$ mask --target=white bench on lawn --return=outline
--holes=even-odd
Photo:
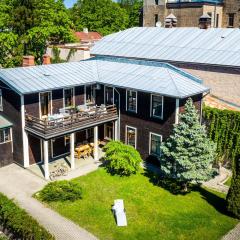
[[[121,199],[116,199],[118,200],[114,200],[114,206],[112,208],[113,211],[115,216],[116,220],[118,226],[127,226],[126,212],[125,212],[123,200]]]

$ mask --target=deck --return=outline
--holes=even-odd
[[[53,120],[45,119],[40,119],[30,115],[26,114],[25,121],[25,130],[43,139],[48,140],[52,138],[68,134],[98,125],[111,121],[118,119],[118,112],[116,107],[111,105],[112,106],[107,106],[103,112],[98,106],[94,111],[88,112],[79,112],[71,114],[69,116],[58,118]]]

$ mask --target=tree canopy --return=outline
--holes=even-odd
[[[6,51],[2,54],[4,58],[2,60],[0,64],[4,67],[8,67],[14,65],[20,65],[19,61],[15,61],[15,54],[19,59],[24,55],[34,55],[38,63],[40,63],[42,56],[45,52],[48,43],[58,43],[71,42],[75,40],[72,30],[73,24],[70,18],[67,10],[64,5],[63,0],[40,0],[42,1],[34,0],[0,0],[0,6],[1,10],[0,17],[0,44],[3,44],[2,39],[5,39],[5,47]],[[13,50],[9,52],[9,45]]]
[[[83,28],[87,28],[91,31],[96,31],[104,35],[110,34],[127,28],[129,23],[129,17],[127,11],[123,8],[121,8],[119,4],[114,2],[111,0],[79,0],[73,7],[70,11],[74,23],[77,31],[82,31]]]
[[[212,171],[211,166],[215,158],[215,154],[216,148],[215,144],[208,138],[206,133],[205,126],[201,125],[199,120],[199,116],[196,109],[193,104],[193,100],[188,99],[185,105],[185,112],[179,115],[180,119],[179,124],[175,124],[174,127],[173,132],[167,140],[162,144],[161,151],[162,149],[161,167],[162,171],[169,177],[178,180],[186,185],[187,183],[192,182],[198,183],[198,182],[207,180],[211,175]]]

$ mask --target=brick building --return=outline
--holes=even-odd
[[[177,19],[177,27],[198,27],[199,23],[199,18],[203,15],[208,14],[211,18],[211,27],[232,27],[236,28],[240,27],[240,2],[237,0],[195,0],[191,1],[185,0],[144,0],[143,13],[143,26],[148,27],[152,27],[156,26],[157,22],[161,22],[161,25],[164,26],[166,18],[171,13],[175,15]]]

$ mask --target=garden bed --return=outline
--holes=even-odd
[[[104,169],[100,169],[85,176],[80,177],[71,181],[78,181],[82,187],[83,198],[77,201],[53,202],[48,205],[65,217],[70,219],[95,235],[101,239],[112,239],[116,240],[127,239],[149,240],[170,239],[196,239],[200,240],[211,239],[219,239],[235,226],[239,222],[226,214],[225,209],[225,195],[201,188],[197,188],[190,193],[185,195],[175,195],[160,186],[162,182],[156,182],[151,174],[139,174],[128,177],[111,176]],[[124,199],[128,223],[128,227],[117,227],[110,209],[114,199]]]

